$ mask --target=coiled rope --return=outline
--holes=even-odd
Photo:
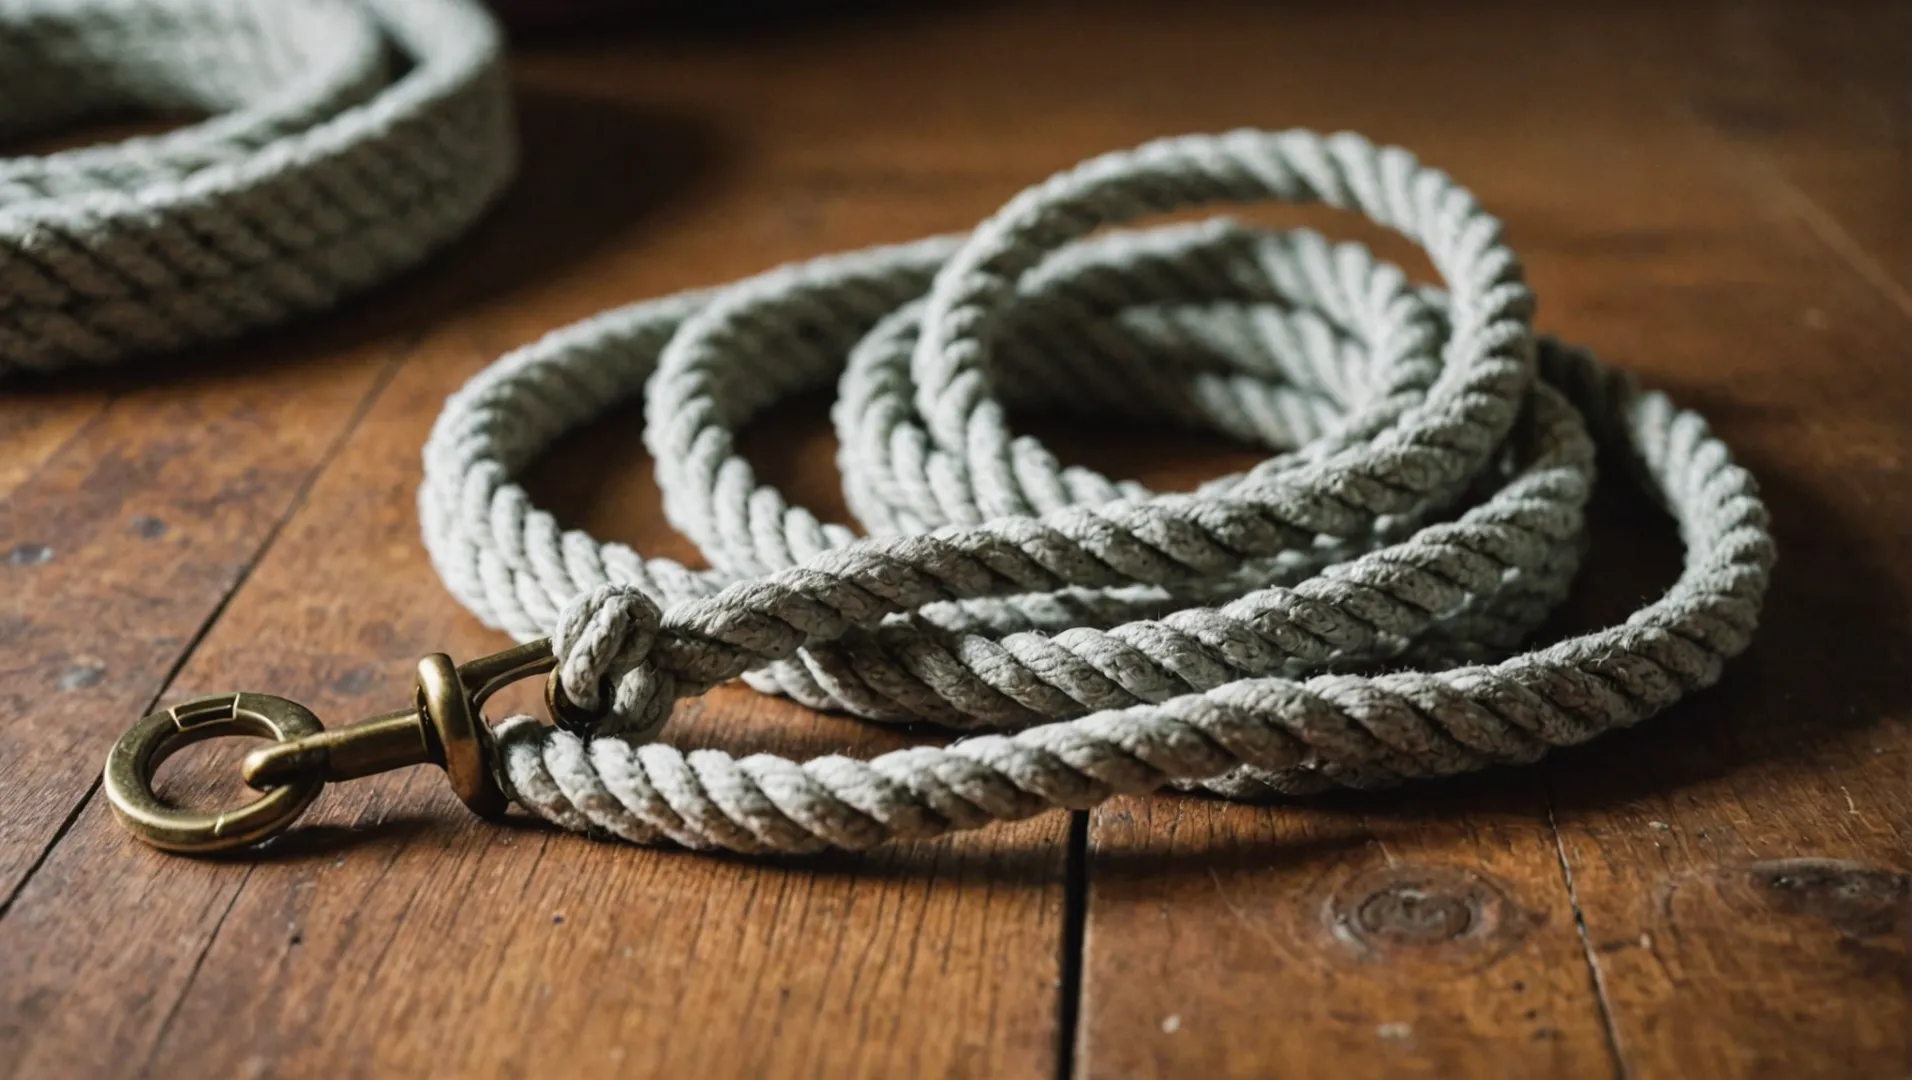
[[[10,0],[0,5],[0,137],[20,137],[85,118],[134,110],[208,115],[211,119],[163,134],[36,157],[0,158],[0,374],[107,363],[230,337],[326,307],[413,264],[465,229],[509,180],[515,153],[499,33],[477,0]]]
[[[548,728],[521,716],[497,728],[501,782],[513,799],[551,822],[640,842],[759,852],[871,847],[1182,784],[1241,798],[1366,786],[1518,763],[1638,721],[1712,681],[1754,630],[1774,550],[1754,483],[1702,421],[1575,348],[1532,333],[1532,299],[1499,224],[1446,175],[1352,135],[1241,132],[1166,140],[1091,160],[1021,194],[967,236],[857,252],[787,267],[727,287],[636,304],[561,330],[502,359],[452,397],[428,441],[419,505],[427,549],[450,590],[482,619],[522,639],[551,635],[565,698],[592,722]],[[640,393],[668,519],[700,545],[710,568],[693,569],[562,528],[511,479],[557,436]],[[1596,439],[1630,463],[1678,523],[1688,553],[1678,582],[1622,625],[1509,657],[1565,593],[1581,553]],[[821,709],[997,732],[855,760],[681,751],[654,739],[676,700],[737,677]],[[1203,426],[1270,448],[1266,462],[1187,494],[1158,494],[1061,462],[1008,424],[1007,406],[1085,411],[1118,425],[1144,419]],[[833,380],[845,490],[868,538],[790,505],[735,453],[734,430],[784,397]],[[1360,212],[1423,246],[1446,287],[1420,287],[1358,245],[1218,221],[1137,231],[1101,231],[1147,214],[1256,199],[1319,201]]]

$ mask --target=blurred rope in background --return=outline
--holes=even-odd
[[[160,134],[35,156],[0,158],[0,374],[118,362],[230,337],[333,305],[419,261],[467,228],[509,181],[515,166],[515,145],[501,37],[491,16],[472,0],[18,0],[0,6],[0,138],[33,137],[80,121],[131,114],[188,115],[207,119]]]

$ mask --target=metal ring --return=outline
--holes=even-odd
[[[436,739],[445,771],[456,794],[477,815],[494,818],[503,814],[508,804],[489,767],[487,748],[489,733],[473,707],[471,697],[456,665],[443,653],[424,657],[417,666],[418,708]]]
[[[302,779],[274,788],[263,796],[232,810],[210,813],[172,807],[158,799],[151,784],[158,767],[177,750],[202,740],[231,735],[252,735],[287,741],[320,734],[324,726],[310,710],[285,698],[253,693],[236,693],[198,699],[149,715],[134,725],[113,745],[103,776],[105,793],[122,824],[142,841],[163,850],[193,854],[210,853],[251,845],[283,830],[305,810],[323,786],[322,778]]]

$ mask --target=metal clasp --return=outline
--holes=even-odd
[[[472,811],[487,817],[501,814],[507,803],[491,768],[492,741],[481,711],[487,700],[506,684],[551,672],[556,663],[547,640],[541,639],[457,666],[444,654],[433,654],[418,662],[415,706],[328,731],[306,707],[279,697],[241,692],[197,699],[142,718],[117,741],[109,755],[103,779],[106,795],[123,825],[143,841],[168,851],[201,854],[251,845],[286,830],[325,785],[414,765],[433,764],[445,769],[454,790]],[[228,735],[256,735],[277,741],[246,756],[241,769],[248,784],[266,794],[234,810],[211,813],[169,807],[152,791],[155,772],[171,754],[192,743]],[[553,686],[547,686],[547,701],[562,703]]]

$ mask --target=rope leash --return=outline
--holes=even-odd
[[[1713,681],[1754,630],[1774,550],[1753,481],[1700,420],[1577,349],[1532,333],[1532,300],[1498,223],[1446,175],[1354,136],[1243,131],[1162,141],[1094,159],[1023,193],[968,235],[826,257],[716,289],[636,304],[564,329],[503,359],[450,398],[427,444],[419,507],[427,550],[449,589],[477,615],[528,644],[460,667],[429,657],[413,712],[327,733],[278,698],[205,699],[144,720],[108,763],[108,791],[124,819],[162,847],[231,846],[280,829],[325,782],[418,761],[439,761],[473,808],[495,812],[506,798],[562,826],[646,842],[763,853],[867,848],[1178,785],[1246,799],[1515,765],[1636,722]],[[560,434],[641,393],[666,514],[709,561],[698,570],[563,529],[511,479]],[[1688,550],[1680,580],[1623,625],[1510,657],[1564,595],[1579,563],[1597,442],[1628,461],[1677,521]],[[859,760],[684,752],[654,740],[675,701],[740,676],[761,690],[874,719],[997,731]],[[1060,461],[1007,422],[1011,406],[1206,427],[1268,448],[1267,461],[1184,494],[1158,494]],[[735,453],[734,431],[788,395],[832,382],[845,492],[867,538],[790,505]],[[279,804],[211,838],[150,799],[150,769],[178,740],[231,730],[270,734],[281,741],[247,760],[247,777]],[[1107,232],[1142,215],[1264,198],[1320,202],[1360,212],[1423,246],[1445,288],[1420,287],[1358,245],[1227,222]],[[517,716],[488,733],[473,717],[503,681],[545,671],[555,727]]]
[[[231,337],[325,308],[412,265],[463,231],[500,191],[513,172],[515,148],[498,30],[475,0],[15,0],[0,7],[0,137],[22,136],[91,116],[132,110],[206,114],[212,119],[160,135],[39,156],[0,159],[0,376],[119,361]]]

